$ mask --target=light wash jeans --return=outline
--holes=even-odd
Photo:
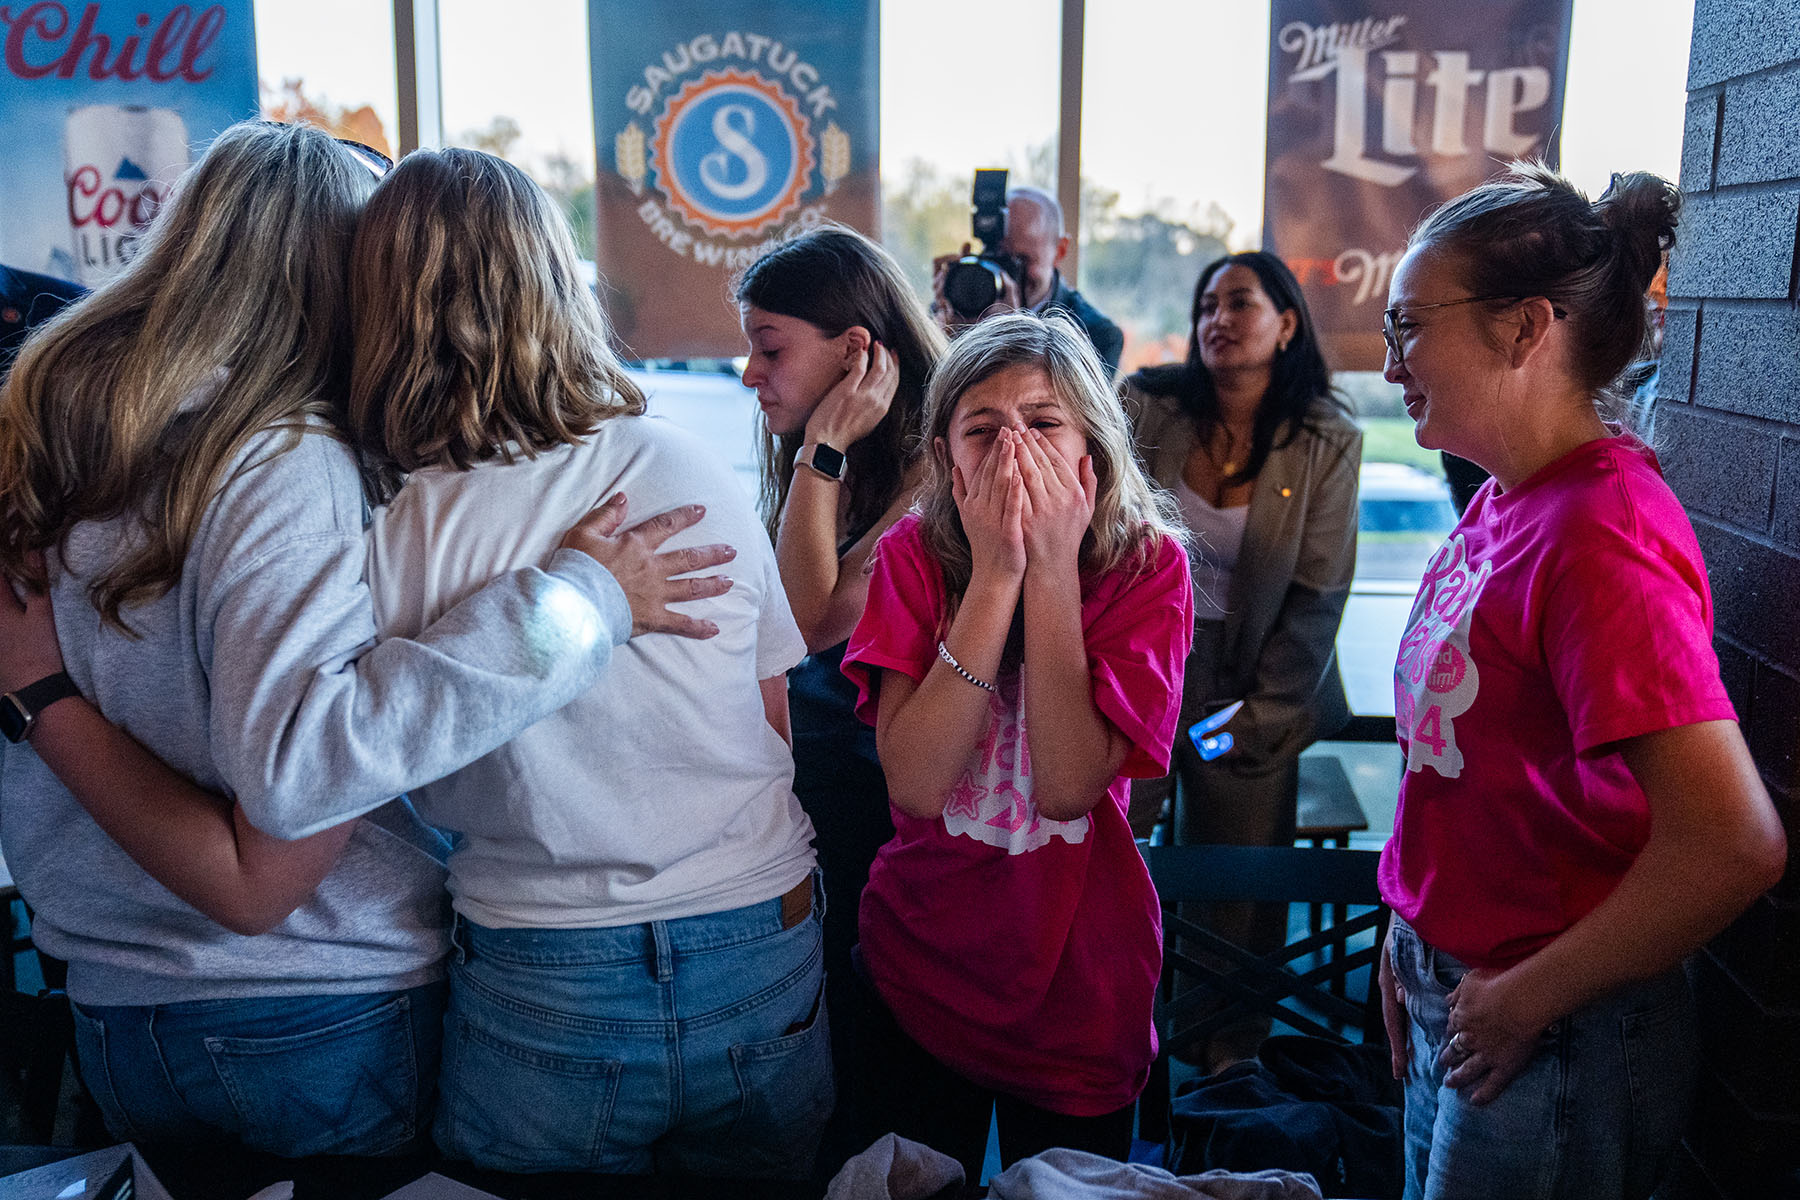
[[[1546,1033],[1537,1054],[1499,1096],[1483,1107],[1471,1104],[1464,1093],[1446,1086],[1435,1061],[1446,1039],[1447,997],[1469,968],[1423,942],[1404,920],[1393,918],[1393,963],[1398,983],[1406,990],[1411,1030],[1405,1117],[1406,1200],[1636,1200],[1653,1192],[1684,1129],[1698,1068],[1695,1009],[1685,977],[1679,969],[1621,990],[1559,1022]]]
[[[81,1072],[114,1137],[143,1143],[236,1140],[253,1149],[286,1156],[396,1154],[416,1149],[429,1129],[446,987],[440,982],[398,992],[198,1001],[155,1006],[99,1007],[72,1005]]]
[[[800,1179],[808,1175],[834,1096],[822,967],[822,894],[815,874],[811,912],[784,929],[780,898],[716,914],[613,928],[492,930],[459,918],[455,926],[441,1103],[434,1135],[446,1155],[490,1168],[519,1172],[590,1171],[635,1174],[655,1172]]]

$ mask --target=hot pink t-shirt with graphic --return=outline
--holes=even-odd
[[[1116,571],[1085,585],[1081,617],[1096,708],[1132,743],[1121,773],[1089,815],[1074,821],[1045,820],[1036,812],[1018,674],[1001,680],[987,727],[939,818],[921,819],[893,810],[896,834],[877,855],[859,912],[862,955],[876,988],[908,1035],[965,1078],[1047,1109],[1075,1116],[1102,1115],[1128,1105],[1142,1089],[1156,1051],[1152,1005],[1162,957],[1159,902],[1127,822],[1128,777],[1165,774],[1178,716],[1183,665],[1192,637],[1191,588],[1186,556],[1175,542],[1164,538],[1146,572]],[[858,715],[874,724],[871,667],[900,672],[919,682],[932,666],[948,606],[941,570],[924,544],[916,516],[898,522],[879,543],[866,609],[845,653],[843,672],[860,687]]]
[[[1649,450],[1622,436],[1589,442],[1505,493],[1486,483],[1425,573],[1399,652],[1395,681],[1397,724],[1406,758],[1395,831],[1380,862],[1382,896],[1428,943],[1471,965],[1500,968],[1528,957],[1609,896],[1648,838],[1649,804],[1614,745],[1622,739],[1705,721],[1735,719],[1712,645],[1712,610],[1706,572],[1692,528]]]

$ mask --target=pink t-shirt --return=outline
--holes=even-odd
[[[1486,483],[1425,573],[1401,646],[1395,675],[1397,724],[1406,758],[1394,835],[1383,852],[1380,875],[1383,898],[1432,945],[1472,965],[1501,968],[1531,955],[1609,896],[1649,837],[1648,802],[1612,743],[1692,723],[1735,718],[1712,646],[1712,610],[1705,568],[1690,524],[1649,451],[1631,438],[1609,438],[1585,444],[1504,494]]]
[[[1089,815],[1067,822],[1040,818],[1034,805],[1019,674],[1001,679],[989,722],[940,818],[921,819],[893,810],[896,833],[876,857],[860,909],[860,945],[871,979],[903,1029],[930,1053],[972,1081],[1053,1111],[1083,1117],[1112,1112],[1130,1103],[1142,1089],[1156,1051],[1152,1004],[1162,956],[1159,902],[1126,820],[1129,777],[1164,774],[1177,722],[1183,665],[1192,637],[1191,587],[1185,553],[1165,538],[1148,572],[1115,571],[1085,585],[1081,616],[1096,708],[1132,743],[1121,773]],[[872,667],[895,671],[920,682],[933,664],[948,606],[940,567],[923,542],[915,516],[898,522],[880,541],[867,606],[845,654],[843,671],[859,688],[858,715],[873,724],[876,706],[869,684]]]

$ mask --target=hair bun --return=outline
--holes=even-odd
[[[1675,185],[1651,172],[1615,173],[1607,190],[1594,205],[1595,211],[1614,236],[1615,254],[1633,282],[1633,290],[1640,292],[1646,289],[1661,264],[1663,254],[1674,245],[1681,204],[1681,193]]]

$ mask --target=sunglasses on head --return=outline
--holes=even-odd
[[[365,144],[351,139],[335,138],[336,143],[350,150],[377,178],[381,178],[395,166],[394,161],[383,152]]]

